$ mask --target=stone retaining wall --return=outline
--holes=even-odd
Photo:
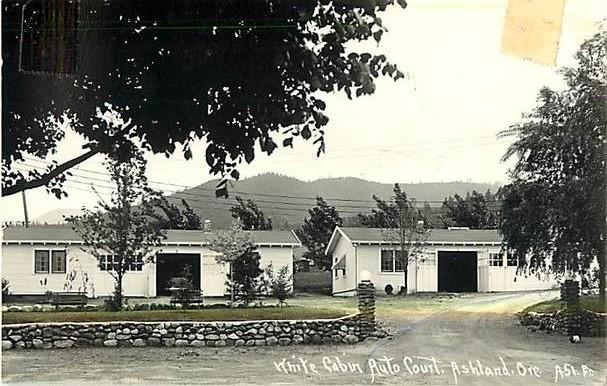
[[[561,311],[549,313],[543,313],[529,312],[520,316],[521,324],[528,327],[533,331],[540,330],[550,332],[556,332],[564,334],[570,333],[568,329],[581,336],[607,336],[607,314],[584,310],[571,313]]]
[[[118,322],[88,323],[33,323],[2,326],[2,349],[29,348],[43,349],[96,346],[103,347],[188,346],[193,347],[216,346],[261,346],[309,344],[352,344],[366,338],[382,337],[382,331],[375,331],[370,334],[361,334],[360,322],[361,318],[360,313],[336,319],[323,320],[220,322]]]

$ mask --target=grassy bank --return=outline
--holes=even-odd
[[[281,308],[275,307],[253,308],[218,309],[184,310],[125,311],[119,312],[94,311],[80,312],[5,312],[2,316],[2,324],[31,323],[60,322],[94,322],[117,321],[214,321],[233,321],[266,320],[272,319],[279,320],[320,319],[336,318],[346,315],[346,311],[337,309],[330,309],[290,306]]]
[[[559,299],[554,299],[552,300],[546,301],[535,304],[524,309],[523,312],[549,313],[565,309],[565,303]],[[594,296],[582,296],[580,299],[580,309],[585,309],[590,311],[604,313],[606,312],[605,305],[600,303],[598,295]]]

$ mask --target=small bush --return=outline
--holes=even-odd
[[[7,279],[3,278],[2,279],[2,299],[4,300],[10,293],[10,283]]]
[[[290,293],[292,288],[291,285],[292,275],[290,275],[288,266],[283,266],[279,269],[277,274],[275,274],[272,266],[270,264],[266,271],[272,296],[273,296],[279,301],[279,305],[283,305]]]

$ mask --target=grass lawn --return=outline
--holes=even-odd
[[[281,320],[314,319],[324,319],[341,317],[346,315],[348,311],[341,309],[315,308],[296,306],[288,306],[281,308],[276,307],[221,309],[179,310],[131,311],[114,312],[96,311],[68,312],[5,312],[2,316],[2,324],[60,322],[93,322],[118,321],[236,321],[276,319]]]
[[[564,302],[557,298],[555,299],[538,303],[526,308],[523,312],[551,313],[565,308],[565,302]],[[594,296],[582,296],[580,299],[580,308],[596,312],[600,312],[602,313],[606,312],[605,305],[601,306],[599,300],[598,295]]]

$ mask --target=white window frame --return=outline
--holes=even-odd
[[[488,266],[491,267],[504,267],[504,254],[500,252],[489,252],[488,257]],[[496,260],[495,256],[499,256],[499,260],[497,259]],[[499,265],[495,264],[493,264],[497,262],[499,261]]]
[[[107,254],[103,254],[104,258],[103,262],[99,262],[98,267],[100,271],[104,272],[108,272],[113,271],[113,267],[114,262],[113,257],[116,255],[108,253]],[[127,268],[125,272],[128,273],[142,273],[143,271],[143,267],[145,263],[142,256],[141,261],[142,262],[131,263]],[[112,258],[111,267],[112,269],[108,269],[108,258],[110,257]],[[133,264],[138,264],[140,268],[141,269],[134,269],[136,270],[131,269],[132,265]],[[104,267],[106,268],[101,268]]]
[[[381,248],[380,246],[379,251],[379,267],[378,272],[381,274],[402,274],[404,271],[404,266],[402,270],[396,270],[396,252],[399,250],[395,248]],[[391,251],[392,253],[392,270],[390,271],[384,271],[382,268],[382,251]]]
[[[34,275],[57,275],[66,274],[68,271],[68,267],[67,248],[52,248],[44,247],[42,248],[34,248],[32,254],[32,271]],[[48,253],[48,271],[36,271],[36,251],[44,251]],[[64,271],[53,271],[53,253],[58,251],[64,253]]]

